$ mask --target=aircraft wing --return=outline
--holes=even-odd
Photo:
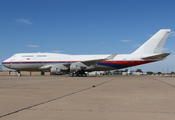
[[[55,64],[45,65],[39,68],[40,69],[44,70],[49,69],[50,69],[52,73],[59,71],[66,71],[68,70],[73,71],[77,71],[79,68],[79,70],[83,70],[83,69],[87,68],[87,66],[95,65],[97,62],[101,62],[102,61],[114,59],[114,57],[118,54],[113,54],[103,59],[98,59],[83,61],[71,63]]]
[[[45,65],[39,68],[40,69],[49,69],[54,65]]]
[[[105,61],[106,60],[110,60],[114,59],[117,54],[113,54],[103,59],[98,59],[85,61],[82,61],[82,63],[88,66],[93,65],[94,65],[98,62]]]
[[[171,54],[172,53],[162,53],[164,54],[155,55],[147,57],[142,58],[140,59],[147,60],[162,60],[166,58],[167,56]]]
[[[73,63],[63,64],[64,66],[68,67],[72,64],[73,64],[85,67],[85,66],[89,66],[94,65],[98,62],[105,61],[106,60],[110,60],[114,59],[117,54],[113,54],[103,59],[97,59],[84,61],[78,62]]]
[[[63,70],[67,70],[68,68],[62,64],[53,64],[49,65],[45,65],[39,68],[40,69],[46,70],[47,69],[55,68],[59,68]]]

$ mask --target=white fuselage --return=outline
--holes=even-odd
[[[161,53],[167,38],[170,32],[170,29],[161,29],[134,52],[130,54],[124,54],[118,55],[114,54],[110,55],[70,55],[65,54],[47,53],[24,53],[16,54],[11,57],[3,62],[2,63],[4,66],[8,68],[17,70],[18,72],[23,70],[26,71],[26,70],[33,71],[40,70],[38,71],[49,70],[53,73],[62,72],[67,72],[74,73],[81,76],[82,74],[83,76],[86,71],[105,71],[117,69],[120,69],[133,66],[144,64],[161,60],[165,59],[170,53]]]
[[[2,63],[5,67],[12,69],[19,70],[32,70],[37,71],[35,70],[40,70],[39,68],[45,65],[54,64],[60,64],[77,62],[91,60],[96,59],[100,59],[108,57],[110,55],[74,55],[60,54],[52,53],[18,53],[20,54],[16,54],[6,60]],[[115,55],[117,56],[112,60],[109,60],[98,63],[92,67],[86,70],[92,71],[90,70],[110,70],[119,69],[131,66],[133,66],[146,63],[152,62],[154,61],[146,61],[141,59],[141,57],[145,57],[149,55],[142,55],[127,54],[123,54],[119,55]]]

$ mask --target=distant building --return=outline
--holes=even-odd
[[[94,71],[92,72],[88,72],[89,75],[105,75],[107,73],[104,71]]]
[[[2,65],[0,65],[0,71],[2,71]]]
[[[137,72],[122,72],[122,75],[147,75],[147,73]]]

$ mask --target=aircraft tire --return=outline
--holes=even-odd
[[[87,77],[87,74],[82,74],[82,77]]]
[[[73,77],[77,77],[77,74],[75,73],[73,73]]]
[[[87,77],[87,74],[83,73],[85,74],[79,74],[74,73],[70,74],[70,77]]]

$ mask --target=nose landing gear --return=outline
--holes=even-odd
[[[18,73],[18,77],[21,77],[21,74],[19,70]]]

